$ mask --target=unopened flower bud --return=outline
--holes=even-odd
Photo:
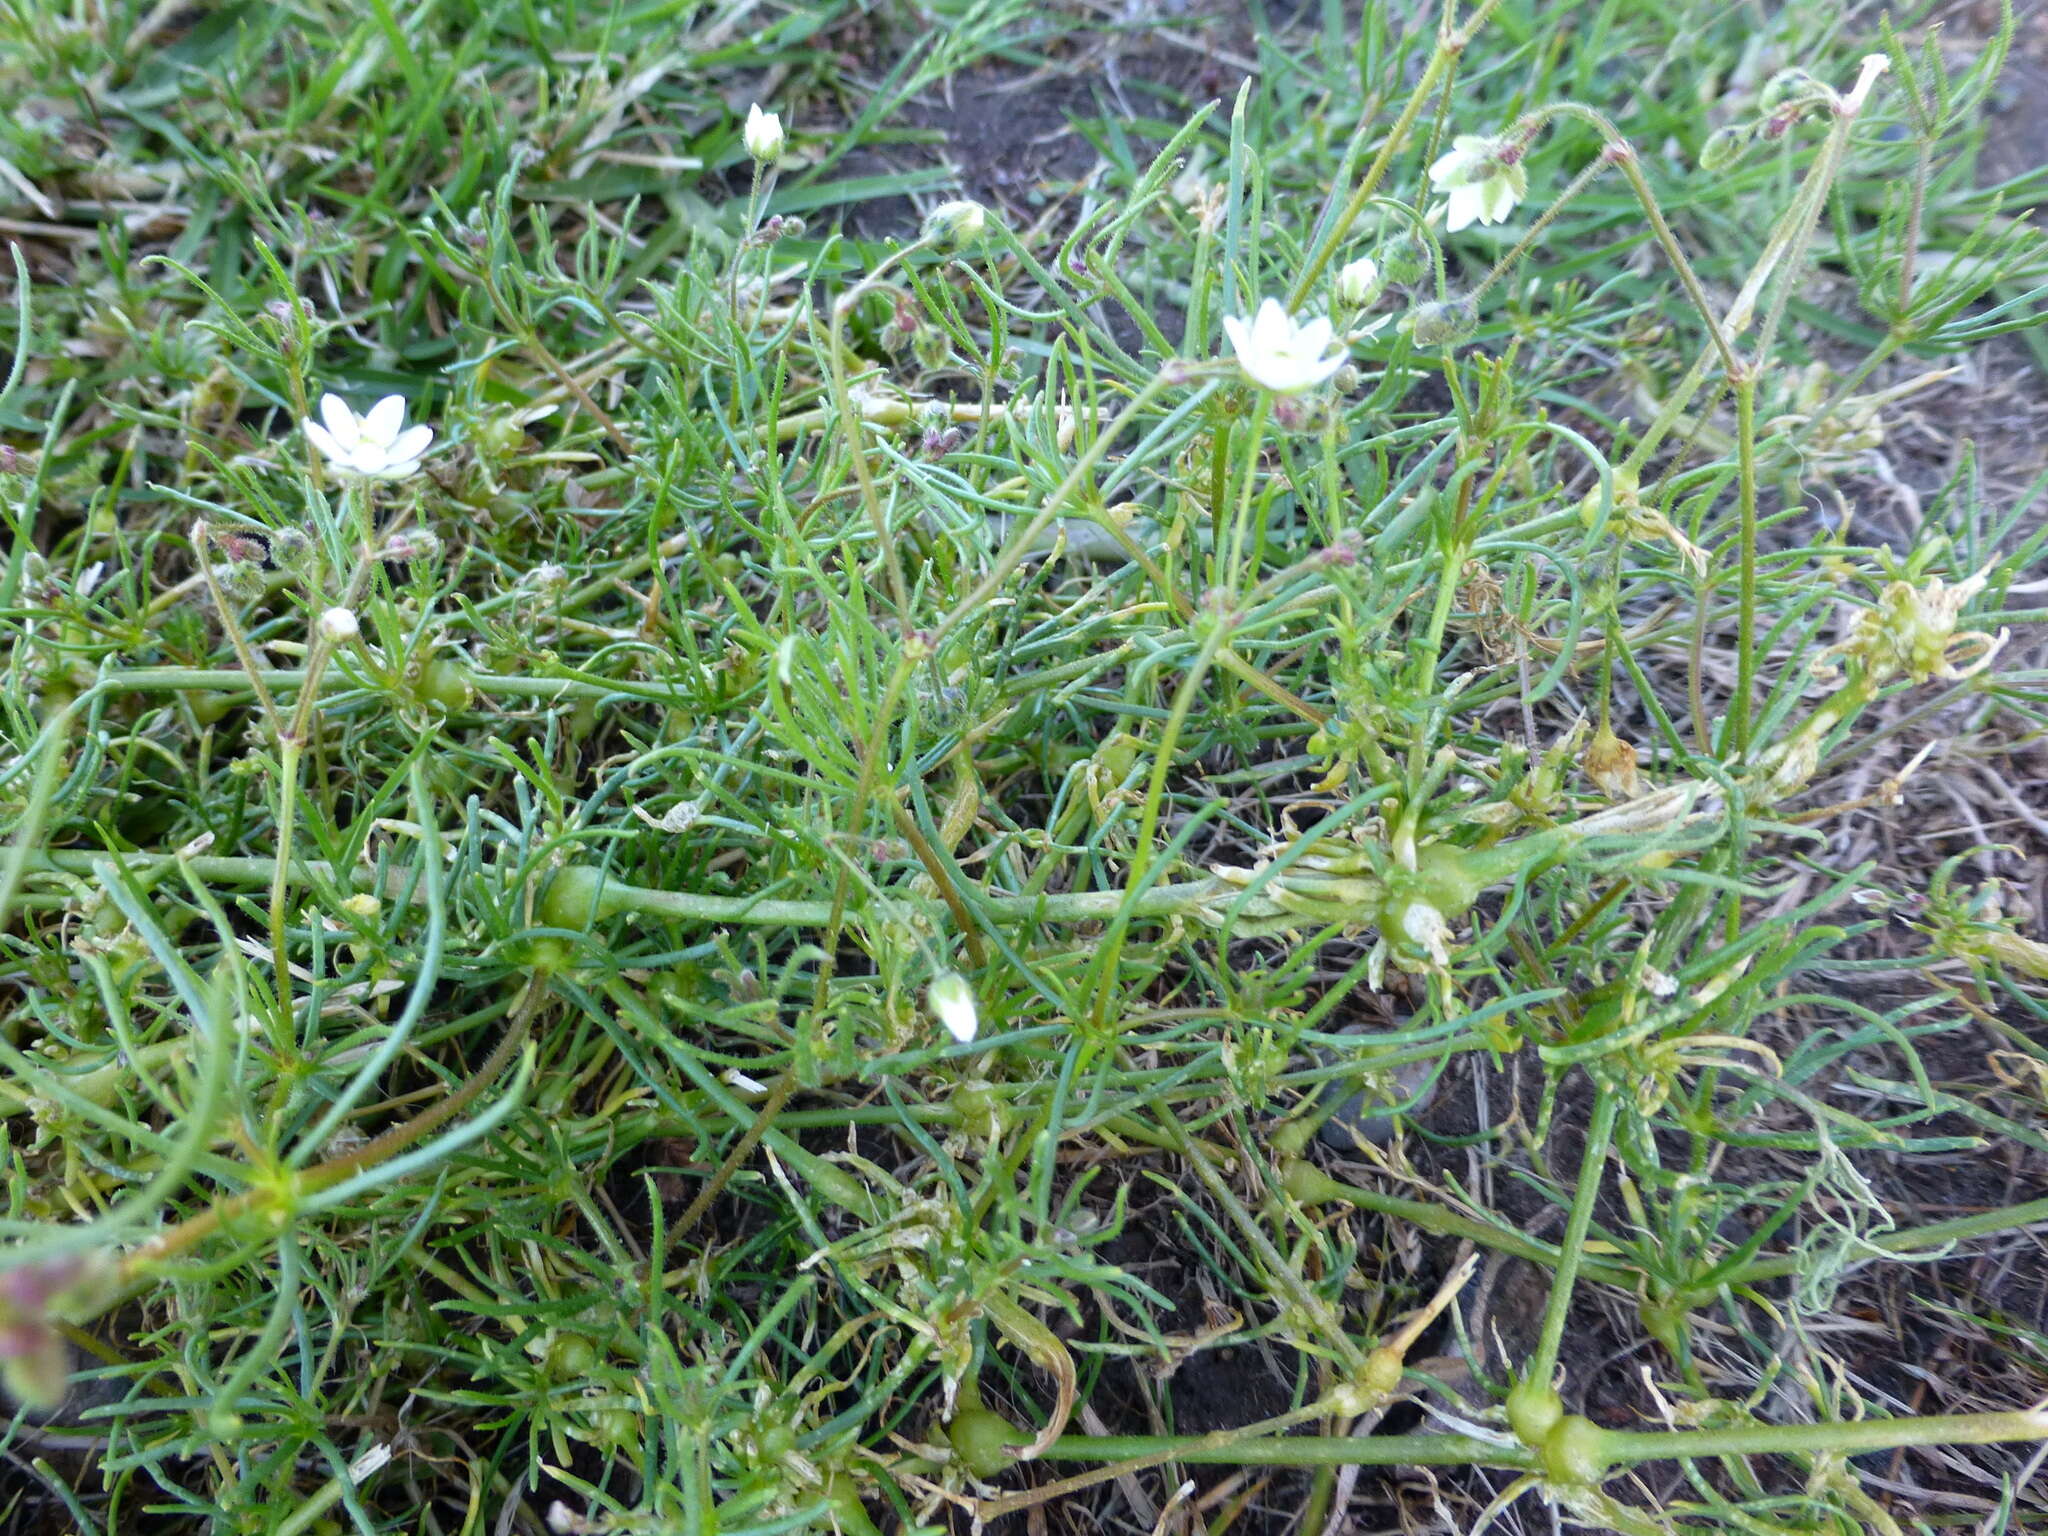
[[[926,216],[922,228],[922,239],[959,249],[971,246],[982,238],[986,230],[988,214],[983,204],[972,200],[961,199],[946,202],[936,207]]]
[[[1387,282],[1404,285],[1417,282],[1427,274],[1430,264],[1427,251],[1421,240],[1411,232],[1382,247],[1380,254],[1382,274]]]
[[[1698,165],[1707,172],[1717,172],[1730,168],[1741,159],[1749,146],[1755,130],[1754,123],[1745,122],[1723,126],[1709,135],[1698,154]]]
[[[396,561],[431,561],[439,556],[442,546],[439,535],[425,529],[408,529],[392,534],[385,542],[381,555],[382,559]]]
[[[61,1335],[50,1325],[40,1322],[0,1323],[0,1379],[14,1399],[31,1408],[48,1411],[62,1402],[68,1384],[69,1362]]]
[[[1346,304],[1361,308],[1368,306],[1377,299],[1386,284],[1379,265],[1371,256],[1362,256],[1348,263],[1339,270],[1335,284],[1337,297]]]
[[[271,559],[280,569],[302,575],[311,570],[315,560],[316,548],[310,537],[298,528],[286,527],[271,534],[269,549]]]
[[[950,341],[944,330],[934,325],[920,326],[913,338],[912,346],[913,355],[922,366],[929,370],[943,368],[952,356]]]
[[[1426,302],[1415,307],[1408,316],[1407,325],[1415,344],[1425,346],[1455,345],[1469,338],[1477,329],[1478,320],[1475,307],[1468,300],[1452,300],[1443,302]]]
[[[1795,67],[1782,70],[1772,76],[1759,94],[1758,103],[1759,110],[1766,114],[1777,113],[1781,108],[1828,94],[1827,88],[1805,69]]]
[[[316,631],[320,638],[332,644],[340,644],[357,637],[360,631],[357,616],[347,607],[335,606],[323,611],[316,622]]]
[[[927,1003],[940,1022],[957,1042],[964,1044],[973,1041],[978,1031],[978,1009],[972,988],[965,978],[954,972],[944,971],[934,977],[927,990]]]
[[[779,157],[785,145],[785,135],[779,116],[762,110],[758,104],[752,104],[750,109],[743,134],[745,146],[751,157],[760,162],[767,163]]]
[[[248,601],[260,595],[265,587],[265,574],[261,567],[253,561],[236,560],[214,567],[215,579],[223,595],[238,601]]]
[[[1281,432],[1298,433],[1309,427],[1315,419],[1316,412],[1312,403],[1298,396],[1286,395],[1277,395],[1272,398],[1270,418],[1275,428]]]

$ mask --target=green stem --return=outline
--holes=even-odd
[[[1832,1423],[1740,1425],[1709,1430],[1661,1432],[1602,1431],[1598,1447],[1612,1462],[1630,1464],[1652,1461],[1737,1455],[1838,1453],[1848,1455],[1915,1445],[1983,1444],[2048,1439],[2048,1412],[2034,1411],[1868,1419]]]
[[[1128,870],[1128,890],[1140,893],[1151,866],[1157,828],[1178,740],[1211,663],[1222,644],[1232,618],[1218,614],[1176,693],[1153,759],[1139,829]],[[1106,1029],[1111,1006],[1115,1000],[1117,968],[1128,923],[1115,921],[1097,960],[1098,979],[1093,1017],[1097,1029]]]
[[[1230,531],[1229,548],[1227,558],[1220,539],[1214,552],[1214,585],[1224,591],[1237,592],[1240,574],[1246,585],[1254,584],[1263,549],[1255,551],[1251,571],[1240,573],[1247,541],[1264,434],[1271,414],[1272,397],[1266,390],[1259,390],[1242,457],[1244,468]]]
[[[976,903],[991,916],[1010,921],[1088,922],[1112,919],[1128,907],[1128,916],[1147,918],[1193,915],[1219,895],[1236,895],[1238,888],[1219,879],[1200,879],[1155,887],[1132,903],[1124,889],[1026,896],[976,895]],[[823,928],[831,919],[832,903],[820,900],[774,900],[665,891],[606,880],[597,908],[599,917],[627,913],[681,921]],[[200,881],[228,885],[267,885],[275,876],[276,859],[244,856],[202,856],[182,859],[166,854],[110,854],[97,850],[35,851],[29,856],[27,869],[91,875],[95,862],[111,857],[142,875],[188,867]],[[369,868],[343,869],[321,860],[303,860],[293,863],[293,878],[325,880],[350,890],[375,888],[375,875]],[[424,901],[424,897],[409,890],[404,870],[393,870],[377,894],[388,900]],[[554,877],[597,881],[602,874],[590,866],[573,866]]]
[[[1694,1460],[1728,1455],[1841,1453],[1851,1455],[1906,1446],[2003,1443],[2048,1440],[2048,1411],[1872,1419],[1814,1424],[1755,1424],[1700,1431],[1598,1431],[1596,1449],[1608,1463],[1627,1465],[1666,1460]],[[1041,1459],[1052,1461],[1120,1462],[1140,1458],[1203,1464],[1279,1466],[1370,1465],[1478,1465],[1527,1470],[1536,1465],[1535,1453],[1519,1445],[1456,1435],[1425,1435],[1348,1437],[1285,1436],[1215,1445],[1211,1437],[1067,1435],[1055,1441]]]
[[[1141,1459],[1154,1463],[1171,1460],[1195,1464],[1280,1466],[1403,1465],[1489,1466],[1525,1470],[1535,1466],[1535,1453],[1522,1446],[1459,1435],[1423,1434],[1328,1437],[1291,1436],[1213,1444],[1212,1437],[1064,1435],[1039,1458],[1050,1461],[1125,1462]]]
[[[164,666],[105,673],[94,685],[94,691],[110,693],[133,692],[183,692],[256,693],[267,699],[271,690],[286,692],[320,681],[312,668],[213,669]],[[550,678],[470,673],[466,678],[479,695],[552,701],[581,698],[594,700],[639,697],[658,702],[672,702],[673,693],[624,680],[615,682],[562,677]],[[347,687],[371,686],[356,678],[344,678]]]
[[[1554,1373],[1575,1284],[1603,1178],[1607,1154],[1619,1106],[1619,1096],[1611,1087],[1600,1085],[1588,1127],[1578,1183],[1558,1258],[1540,1338],[1526,1368],[1526,1379],[1548,1385]]]
[[[875,534],[898,619],[908,628],[908,591],[891,528],[868,464],[863,415],[854,408],[846,375],[844,331],[845,318],[869,292],[879,289],[884,274],[893,266],[935,243],[933,238],[923,238],[885,257],[869,275],[831,303],[827,330],[826,361],[830,391],[848,451],[852,471]]]
[[[1303,1160],[1283,1165],[1280,1180],[1289,1193],[1305,1204],[1341,1202],[1355,1205],[1440,1236],[1464,1239],[1491,1250],[1549,1266],[1558,1264],[1559,1249],[1510,1229],[1495,1226],[1439,1207],[1338,1181]],[[1631,1268],[1598,1257],[1581,1261],[1582,1272],[1601,1282],[1625,1288],[1633,1287],[1637,1273]]]
[[[22,877],[40,851],[45,825],[63,767],[70,761],[70,737],[85,704],[84,696],[67,703],[36,743],[40,753],[24,808],[15,825],[15,837],[0,858],[0,929],[4,929],[13,912]]]
[[[1727,751],[1736,762],[1745,758],[1749,742],[1756,657],[1758,519],[1755,406],[1758,381],[1755,369],[1744,367],[1731,373],[1736,398],[1739,490],[1737,676],[1729,713]]]
[[[1215,1168],[1201,1146],[1179,1118],[1170,1113],[1159,1116],[1158,1125],[1167,1144],[1186,1161],[1220,1207],[1227,1213],[1249,1247],[1257,1254],[1269,1280],[1303,1316],[1315,1320],[1319,1333],[1349,1374],[1355,1374],[1365,1363],[1365,1355],[1328,1303],[1302,1279],[1297,1266],[1282,1255],[1255,1216],[1244,1205],[1226,1178]]]
[[[291,973],[289,965],[286,899],[291,874],[300,770],[303,757],[303,738],[293,735],[280,736],[279,794],[280,800],[276,832],[277,855],[270,888],[269,915],[274,988],[273,1001],[278,1011],[280,1040],[289,1040],[292,1009]],[[308,688],[305,698],[314,698],[314,689]]]

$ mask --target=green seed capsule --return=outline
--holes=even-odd
[[[417,691],[422,701],[433,703],[450,712],[466,710],[474,700],[475,690],[466,667],[443,657],[430,663],[421,676]]]
[[[593,867],[572,865],[557,872],[539,901],[536,916],[544,926],[580,931],[586,928],[594,916],[605,915],[600,894],[604,879],[601,871]]]

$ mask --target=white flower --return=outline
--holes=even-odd
[[[749,154],[758,162],[771,162],[780,156],[785,143],[785,134],[778,114],[763,111],[757,103],[750,106],[743,134],[744,144]]]
[[[934,977],[927,989],[927,1002],[932,1011],[955,1040],[963,1044],[970,1042],[976,1037],[978,1026],[978,1011],[973,991],[966,979],[955,972],[945,971]]]
[[[1330,320],[1320,317],[1299,326],[1277,299],[1266,298],[1252,320],[1226,316],[1223,323],[1242,370],[1253,383],[1276,394],[1291,395],[1310,389],[1328,379],[1345,363],[1346,354],[1336,341]]]
[[[1362,256],[1348,263],[1339,270],[1335,283],[1337,297],[1347,304],[1361,308],[1372,303],[1379,295],[1382,287],[1378,262],[1368,256]]]
[[[395,394],[382,398],[360,417],[339,397],[329,392],[321,397],[320,412],[324,426],[309,420],[303,426],[308,440],[336,471],[374,479],[401,480],[419,471],[421,457],[435,437],[432,429],[422,425],[406,427],[404,398]]]
[[[1456,232],[1476,221],[1487,224],[1501,223],[1527,194],[1527,176],[1518,159],[1508,158],[1508,147],[1502,140],[1462,134],[1454,139],[1452,149],[1430,166],[1429,175],[1435,186],[1448,194],[1447,232]]]
[[[340,643],[356,637],[359,633],[359,623],[355,614],[346,607],[335,606],[322,612],[316,622],[316,631],[321,638],[331,643]]]

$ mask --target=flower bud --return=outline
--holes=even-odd
[[[392,534],[386,541],[381,552],[381,559],[397,561],[431,561],[439,556],[442,545],[438,535],[426,529],[409,529]]]
[[[1378,264],[1371,256],[1362,256],[1348,263],[1339,270],[1335,284],[1337,297],[1344,303],[1360,308],[1371,305],[1378,297],[1386,284]]]
[[[1779,71],[1768,80],[1758,97],[1758,109],[1765,114],[1772,114],[1789,105],[1828,94],[1827,88],[1805,69],[1795,67]]]
[[[271,558],[279,568],[297,575],[305,575],[313,568],[317,551],[311,538],[300,529],[288,527],[277,530],[270,536],[269,551]]]
[[[1381,249],[1382,274],[1387,282],[1405,285],[1420,281],[1429,272],[1430,264],[1427,252],[1421,240],[1409,232]]]
[[[1710,134],[1698,153],[1698,163],[1701,169],[1711,173],[1728,169],[1737,163],[1747,151],[1754,132],[1754,123],[1745,122],[1723,126]]]
[[[945,331],[936,325],[925,325],[918,328],[912,339],[912,352],[917,361],[927,370],[936,370],[945,366],[952,356],[951,342]]]
[[[1415,307],[1408,316],[1407,326],[1414,341],[1421,346],[1455,345],[1469,338],[1477,329],[1478,319],[1475,307],[1468,300],[1452,300],[1444,302],[1426,302]]]
[[[928,987],[926,1000],[933,1013],[957,1042],[965,1044],[975,1039],[978,1029],[978,1009],[972,988],[965,978],[952,971],[944,971],[935,976]]]
[[[224,596],[239,601],[252,600],[263,592],[266,584],[264,570],[253,561],[234,560],[214,568],[215,579]]]
[[[357,637],[360,631],[357,616],[347,607],[336,606],[326,609],[317,619],[315,629],[321,639],[331,644],[340,644]]]
[[[785,134],[778,114],[764,112],[757,103],[750,108],[743,134],[744,145],[751,157],[759,162],[770,162],[779,157],[785,145]]]
[[[987,227],[987,209],[977,201],[962,199],[945,202],[932,209],[923,222],[922,239],[958,249],[969,247],[982,239]]]
[[[0,1380],[10,1395],[29,1408],[49,1411],[63,1401],[69,1378],[69,1361],[62,1337],[52,1326],[38,1322],[0,1324]]]

